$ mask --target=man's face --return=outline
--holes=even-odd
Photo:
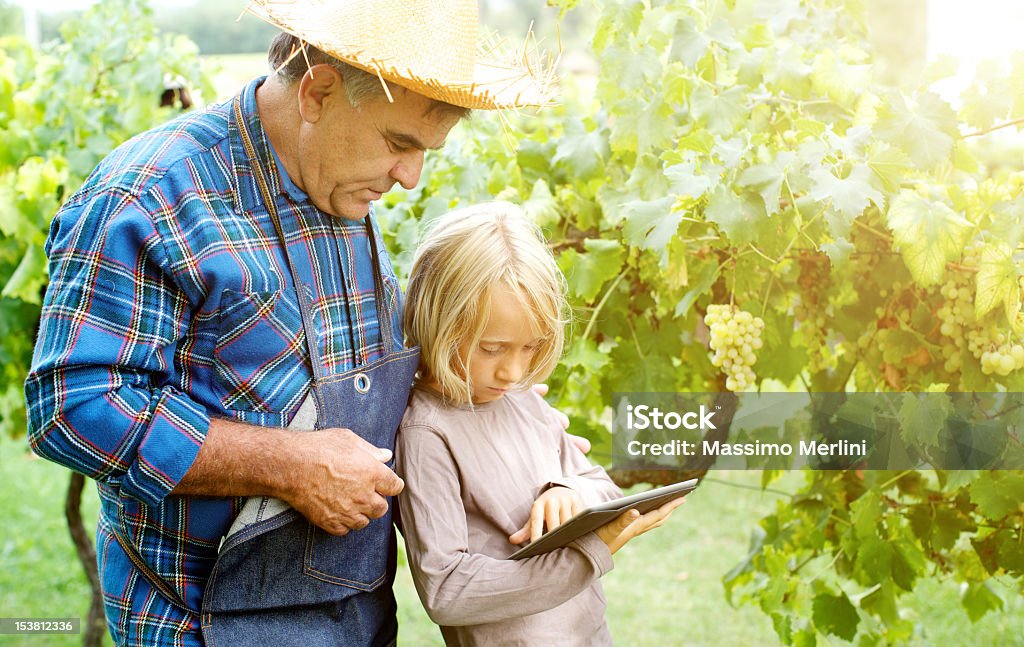
[[[439,110],[428,114],[431,99],[402,88],[392,91],[393,104],[383,96],[364,100],[354,109],[345,96],[339,76],[335,91],[322,95],[318,118],[314,121],[304,120],[301,126],[298,145],[300,185],[317,207],[326,213],[350,219],[360,219],[368,213],[370,202],[378,199],[397,182],[405,189],[415,188],[421,174],[425,150],[440,148],[458,118]]]

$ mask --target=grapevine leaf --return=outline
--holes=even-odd
[[[706,53],[710,40],[694,23],[692,19],[683,17],[677,22],[671,48],[669,54],[670,60],[680,60],[688,67],[693,68]]]
[[[905,96],[895,92],[886,94],[887,114],[879,118],[875,131],[884,140],[904,150],[918,167],[929,168],[948,158],[951,153],[958,123],[955,114],[946,102],[933,93],[923,93],[917,96],[916,106],[909,104]]]
[[[890,629],[901,622],[897,605],[895,591],[891,582],[887,579],[880,582],[878,587],[860,599],[860,606],[866,611],[880,618]]]
[[[914,393],[902,398],[899,416],[903,438],[909,445],[927,447],[936,446],[940,432],[945,428],[946,422],[953,409],[949,395],[935,393],[916,397]]]
[[[946,263],[958,258],[962,252],[971,224],[943,203],[930,201],[914,192],[903,190],[893,202],[888,213],[888,225],[893,232],[895,241],[899,246],[906,266],[917,283],[922,286],[932,285],[942,280]]]
[[[621,207],[625,221],[624,232],[627,241],[630,245],[644,249],[663,249],[675,234],[682,217],[681,213],[672,210],[672,206],[675,202],[675,197],[666,197],[657,200],[643,201],[637,200],[628,202]]]
[[[1015,303],[1019,310],[1019,300],[1017,283],[1020,274],[1009,247],[1003,243],[982,248],[980,267],[976,279],[975,316],[979,319],[1001,304],[1005,304],[1008,309]]]
[[[961,113],[967,122],[978,128],[987,128],[997,121],[1005,120],[1013,109],[1013,94],[1004,90],[1008,80],[1002,77],[1000,66],[991,60],[983,60],[976,66],[974,83],[960,94],[962,104]]]
[[[824,47],[815,58],[811,75],[811,79],[817,89],[842,104],[852,103],[858,97],[855,88],[867,87],[871,72],[870,66],[866,65],[849,64],[839,58],[834,50]]]
[[[833,207],[843,217],[832,229],[834,236],[847,236],[852,221],[863,213],[872,201],[880,207],[884,205],[884,198],[870,183],[870,171],[865,165],[856,165],[847,177],[840,179],[825,169],[814,169],[809,175],[812,181],[811,197],[820,202],[830,201]]]
[[[979,581],[998,571],[998,552],[995,535],[988,535],[982,537],[976,536],[969,541],[974,549],[974,555],[977,559],[975,564],[973,560],[967,560],[969,568],[962,569],[971,574],[974,580]]]
[[[67,166],[63,158],[49,159],[45,160],[40,157],[32,157],[22,162],[17,172],[15,191],[31,199],[54,194],[58,187],[67,179]],[[111,147],[108,141],[102,152],[109,151]]]
[[[701,268],[692,284],[691,288],[686,293],[676,306],[674,312],[674,317],[685,317],[698,297],[708,292],[719,275],[720,268],[717,262],[710,262],[702,264]]]
[[[864,539],[860,542],[856,551],[856,562],[861,571],[872,581],[887,581],[892,579],[892,546],[875,535]]]
[[[1005,243],[1012,248],[1016,248],[1024,239],[1024,195],[1020,195],[1011,202],[1002,202],[992,207],[993,216],[990,228],[994,239]]]
[[[804,345],[798,343],[794,334],[794,321],[792,316],[770,309],[764,314],[765,328],[763,335],[763,347],[758,354],[758,364],[759,368],[758,373],[766,378],[775,378],[786,385],[798,377],[805,368],[808,360],[807,350]]]
[[[593,341],[589,339],[577,338],[566,353],[563,362],[566,367],[581,367],[587,373],[598,373],[608,364],[610,357],[605,353],[601,352]]]
[[[816,138],[820,137],[827,131],[827,126],[823,122],[804,117],[804,118],[795,119],[794,126],[796,132],[805,137]]]
[[[36,304],[40,303],[40,292],[47,282],[47,259],[43,248],[37,244],[30,244],[21,260],[0,294],[5,297],[17,298],[23,301]]]
[[[510,169],[507,165],[493,164],[487,179],[486,190],[492,195],[497,195],[506,188],[516,183],[512,175],[517,171],[521,171],[518,167],[513,165]]]
[[[864,151],[870,142],[872,135],[870,128],[863,125],[857,125],[846,130],[846,132],[841,137],[830,130],[826,132],[825,137],[832,147],[837,148],[842,152],[844,158],[851,160],[858,159],[864,157]]]
[[[741,133],[729,138],[716,137],[716,141],[711,153],[713,157],[720,161],[728,169],[735,169],[746,159],[750,146],[750,139],[748,134]],[[713,173],[710,167],[707,172],[709,176]]]
[[[792,633],[792,647],[817,647],[818,643],[816,634],[813,627],[809,626],[805,626]]]
[[[919,536],[926,546],[934,550],[946,551],[952,548],[955,544],[962,532],[976,530],[975,526],[969,522],[967,518],[956,510],[945,508],[934,508],[928,504],[921,504],[910,509],[907,515],[914,533]]]
[[[982,582],[968,582],[961,594],[961,602],[972,622],[978,622],[988,611],[1001,610],[1004,606],[1004,601],[997,593],[989,581]]]
[[[577,120],[570,120],[566,128],[566,133],[558,141],[555,154],[552,160],[554,166],[564,169],[568,177],[576,180],[590,177],[598,173],[604,160],[609,152],[607,138],[598,131],[585,132]]]
[[[693,151],[703,155],[710,155],[715,145],[715,136],[703,129],[698,129],[678,139],[677,144],[680,150],[684,150]]]
[[[841,592],[838,596],[827,593],[818,594],[813,600],[813,620],[816,627],[823,632],[835,635],[850,642],[855,637],[860,618],[856,608],[845,594]]]
[[[992,473],[990,478],[978,479],[972,482],[969,489],[971,500],[985,516],[992,520],[998,520],[1010,514],[1019,510],[1020,502],[1024,500],[1024,478],[1019,473],[1009,472]]]
[[[552,146],[548,143],[544,143],[531,139],[526,139],[519,143],[516,153],[516,160],[518,165],[521,169],[533,171],[540,175],[544,176],[548,175],[550,162],[552,161]]]
[[[666,147],[672,142],[673,130],[670,126],[674,117],[674,109],[659,96],[646,101],[636,96],[625,99],[616,111],[616,120],[611,130],[610,144],[613,151],[631,151],[641,155],[650,151]]]
[[[707,85],[701,85],[694,90],[690,98],[690,107],[693,118],[704,122],[710,132],[724,136],[732,133],[748,113],[747,98],[750,90],[742,85],[736,85],[716,94]]]
[[[776,51],[776,57],[772,64],[764,70],[764,78],[781,91],[796,95],[804,94],[810,84],[809,77],[812,69],[804,60],[806,52],[802,46],[795,44],[780,45]]]
[[[618,274],[625,256],[625,252],[618,240],[586,239],[584,243],[585,253],[579,253],[572,249],[562,253],[558,259],[559,265],[566,277],[571,293],[587,302],[593,301],[605,283]]]
[[[867,164],[880,181],[884,190],[890,193],[896,193],[899,189],[902,178],[913,169],[913,162],[902,150],[883,144],[871,147],[868,155]]]
[[[783,151],[778,153],[772,163],[754,165],[743,170],[737,178],[737,185],[743,187],[757,188],[764,202],[766,213],[770,216],[776,214],[779,210],[779,202],[783,181],[790,170],[796,159],[796,155],[788,151]]]
[[[973,174],[979,172],[980,164],[977,157],[965,146],[963,141],[959,141],[954,144],[953,151],[953,167],[958,170]]]
[[[913,584],[917,577],[925,571],[925,557],[916,541],[910,541],[906,539],[900,539],[892,543],[892,577],[894,582],[903,589],[907,591],[913,590]]]
[[[717,224],[733,245],[740,246],[758,239],[766,228],[769,220],[759,199],[746,195],[739,197],[727,186],[719,185],[711,194],[705,213],[706,219]]]
[[[544,179],[538,179],[533,186],[530,198],[524,203],[523,208],[532,221],[542,228],[553,226],[559,219],[559,212],[558,205]]]
[[[0,178],[0,232],[9,237],[16,235],[25,228],[24,224],[25,220],[17,206],[17,198],[13,188],[3,181],[7,178]]]
[[[1018,541],[1014,533],[1004,531],[999,533],[997,541],[997,548],[999,564],[1008,571],[1019,576],[1024,574],[1024,543]]]
[[[698,173],[693,162],[682,162],[665,168],[665,175],[670,183],[670,191],[676,195],[696,199],[701,197],[711,185],[711,179]]]
[[[747,553],[741,561],[735,565],[723,576],[722,580],[726,590],[726,600],[733,606],[732,594],[734,587],[743,580],[749,579],[749,575],[754,569],[754,560],[760,555],[766,536],[765,530],[759,526],[755,525],[752,530]]]
[[[974,526],[954,510],[939,508],[934,511],[934,518],[931,525],[931,542],[934,547],[941,550],[947,550],[953,547],[963,531],[974,531]]]
[[[827,254],[833,267],[838,267],[847,261],[854,250],[854,245],[844,237],[840,237],[830,243],[825,243],[821,245],[821,249]]]

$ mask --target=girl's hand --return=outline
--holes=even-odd
[[[652,529],[662,525],[671,515],[674,510],[685,502],[685,498],[679,498],[669,502],[654,510],[643,515],[634,509],[629,510],[611,522],[599,528],[595,532],[599,538],[605,542],[609,550],[613,554],[630,540]]]
[[[540,537],[546,530],[550,531],[571,518],[583,508],[582,501],[577,492],[562,486],[555,486],[543,492],[535,501],[532,507],[530,518],[522,528],[508,538],[511,544],[520,544],[527,540],[534,541]]]

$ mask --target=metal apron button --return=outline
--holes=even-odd
[[[371,380],[369,376],[364,373],[360,372],[353,379],[354,383],[354,387],[356,391],[363,394],[368,393],[371,387]]]

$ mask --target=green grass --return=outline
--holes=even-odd
[[[90,598],[89,588],[68,532],[64,514],[64,503],[70,472],[56,465],[34,457],[27,451],[27,442],[4,439],[0,441],[0,472],[3,476],[3,486],[0,490],[0,516],[3,520],[0,532],[0,617],[86,617]],[[0,644],[49,645],[81,645],[81,637],[74,635],[49,635],[45,637],[0,636]],[[88,531],[93,532],[98,509],[98,499],[92,483],[88,483],[83,498],[83,515]]]
[[[733,609],[726,603],[720,577],[746,553],[750,531],[758,519],[774,507],[777,495],[761,492],[757,473],[717,473],[661,528],[639,538],[617,554],[615,569],[604,578],[609,623],[618,646],[777,645],[768,618],[752,605]],[[0,440],[0,470],[4,485],[0,493],[0,617],[85,616],[89,597],[88,587],[76,557],[64,522],[63,503],[69,473],[61,467],[29,457],[24,441]],[[907,617],[915,623],[917,635],[912,645],[1024,645],[1024,598],[1007,587],[999,591],[1008,602],[1003,613],[989,614],[973,626],[959,603],[957,583],[923,580],[907,599]],[[440,635],[422,610],[402,558],[396,588],[401,629],[400,646],[441,645]],[[0,644],[49,645],[80,645],[80,636],[49,636],[44,639],[0,636]],[[87,487],[83,512],[91,531],[98,506],[94,488]],[[773,487],[794,490],[801,477],[791,473]],[[844,641],[830,639],[819,644],[840,646]]]

